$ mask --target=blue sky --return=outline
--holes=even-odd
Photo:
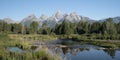
[[[76,12],[77,13],[80,15],[86,16],[91,18],[94,19],[101,19],[105,18],[110,17],[120,16],[120,0],[0,0],[0,19],[2,19],[6,17],[9,17],[15,20],[19,20],[19,21],[31,14],[35,14],[38,18],[39,16],[40,18],[41,14],[45,14],[49,16],[50,16],[55,13],[55,12],[59,10],[64,13]]]

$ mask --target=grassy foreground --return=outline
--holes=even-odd
[[[108,48],[116,48],[114,49],[119,48],[120,48],[120,40],[113,40],[112,38],[118,38],[119,39],[120,37],[120,35],[114,36],[110,36],[108,35],[104,36],[99,34],[95,34],[87,35],[88,34],[80,35],[76,34],[66,35],[36,35],[38,34],[33,35],[29,35],[15,34],[10,34],[8,35],[10,39],[13,39],[17,41],[25,42],[27,43],[22,44],[24,43],[18,44],[21,45],[26,46],[22,48],[26,48],[29,46],[27,46],[30,41],[32,40],[45,41],[43,42],[47,41],[61,39],[67,39],[65,40],[70,39],[77,41],[81,43],[81,42],[84,43],[96,45]]]
[[[30,51],[29,51],[26,53],[22,53],[22,54],[18,52],[12,52],[8,51],[8,49],[6,48],[10,47],[15,46],[20,48],[24,50],[28,49],[32,46],[30,46],[31,41],[42,41],[44,42],[52,40],[63,39],[68,40],[66,39],[71,39],[77,41],[81,43],[81,42],[83,43],[96,45],[109,48],[120,48],[120,41],[118,40],[111,40],[110,38],[101,36],[102,35],[89,35],[91,36],[87,35],[35,35],[37,34],[33,35],[29,35],[15,34],[8,34],[10,35],[4,34],[0,34],[0,60],[60,60],[60,57],[58,56],[54,56],[54,57],[47,53],[49,52],[44,49],[39,50],[39,51],[34,53]],[[119,38],[118,36],[117,38]],[[102,38],[104,39],[101,39]]]
[[[40,49],[39,51],[35,52],[27,51],[26,53],[12,52],[9,51],[8,48],[9,47],[15,46],[20,48],[24,50],[25,48],[26,50],[30,48],[30,43],[31,43],[29,39],[28,40],[28,36],[30,39],[34,37],[29,37],[31,36],[35,36],[33,35],[14,35],[0,34],[0,60],[60,60],[60,57],[58,56],[54,56],[54,57],[50,55],[46,49]],[[38,39],[39,39],[43,39],[43,41],[47,41],[45,40],[50,39],[52,38],[50,36],[46,36],[46,39],[44,35],[44,38],[42,35],[42,38],[41,37],[40,35]]]

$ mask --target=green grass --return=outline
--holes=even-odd
[[[58,39],[56,35],[55,36],[51,35],[38,35],[36,34],[32,35],[28,35],[16,34],[9,34],[9,36],[11,39],[22,40],[36,40],[45,41],[54,40]]]
[[[73,35],[59,35],[58,37],[61,39],[67,39],[65,40],[70,39],[71,39],[80,43],[81,44],[90,44],[99,46],[107,48],[116,48],[114,49],[120,48],[120,40],[112,40],[113,36],[111,39],[110,37],[112,36],[107,36],[104,38],[105,37],[99,34],[90,34],[92,35],[86,34],[81,35],[75,34],[71,34]],[[72,43],[67,42],[69,43],[64,42],[66,43],[62,43],[65,44],[69,45]],[[118,34],[117,37],[119,36]],[[115,37],[115,36],[114,35],[114,37]]]
[[[115,44],[105,43],[101,44],[100,46],[107,48],[118,48]]]
[[[41,50],[37,52],[33,53],[29,51],[30,52],[19,54],[21,53],[15,52],[11,52],[7,50],[7,47],[16,46],[22,49],[29,49],[31,47],[30,43],[31,45],[31,41],[43,41],[43,42],[59,39],[71,39],[77,41],[77,43],[84,44],[91,44],[104,47],[107,48],[120,48],[120,41],[118,40],[110,40],[113,39],[109,37],[111,36],[102,37],[104,36],[98,35],[94,35],[96,34],[90,35],[85,34],[83,35],[74,34],[68,35],[36,35],[38,34],[33,35],[29,35],[15,34],[8,34],[10,35],[4,34],[0,34],[0,60],[32,60],[30,59],[39,60],[58,60],[60,59],[59,56],[54,56],[54,57],[47,53],[47,51],[43,50]],[[71,43],[64,43],[67,44],[73,44]],[[115,36],[112,37],[116,38]],[[119,38],[119,36],[116,37]]]
[[[63,37],[63,38],[67,39],[71,39],[76,41],[79,42],[81,43],[79,44],[90,44],[100,46],[107,48],[116,48],[114,49],[120,48],[120,39],[119,41],[120,35],[110,35],[112,36],[108,35],[104,36],[105,35],[97,34],[85,34],[81,35],[73,34],[71,35],[67,35]],[[114,38],[117,39],[119,40],[114,40]],[[60,37],[62,38],[62,36]],[[67,44],[67,43],[66,42],[66,44]]]
[[[58,56],[51,56],[48,52],[47,50],[41,49],[38,51],[34,53],[30,51],[26,52],[26,53],[12,52],[8,51],[7,47],[8,48],[9,47],[16,46],[22,49],[29,49],[30,47],[30,42],[31,44],[30,40],[28,40],[28,38],[32,38],[32,40],[35,39],[37,40],[48,41],[48,39],[52,39],[51,40],[54,38],[57,38],[53,36],[49,36],[37,35],[16,35],[18,34],[14,35],[0,34],[0,60],[60,60],[60,57]],[[25,39],[26,37],[27,39]]]
[[[60,60],[59,56],[54,56],[54,57],[49,54],[44,50],[40,50],[40,51],[34,53],[30,52],[25,53],[11,52],[1,52],[1,49],[0,51],[0,60]]]

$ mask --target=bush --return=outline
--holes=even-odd
[[[104,43],[99,46],[101,46],[107,48],[116,48],[118,47],[114,44],[106,43]]]

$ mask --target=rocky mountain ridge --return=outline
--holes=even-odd
[[[91,19],[88,17],[83,16],[76,14],[78,13],[73,12],[69,14],[64,14],[60,11],[57,11],[56,13],[51,16],[50,17],[44,14],[43,14],[38,18],[33,14],[26,17],[21,20],[21,22],[15,22],[17,21],[10,19],[12,18],[7,18],[1,19],[5,22],[10,23],[20,23],[24,25],[28,26],[32,23],[31,22],[35,21],[39,23],[39,27],[43,26],[41,25],[45,23],[50,27],[53,27],[57,24],[55,23],[60,24],[64,21],[62,20],[66,20],[68,22],[76,23],[80,21],[80,20],[85,21],[87,21],[91,23],[97,21],[95,20]],[[120,16],[116,16],[118,17],[113,17],[113,22],[117,23],[120,22]],[[106,20],[107,18],[106,19],[98,20],[100,22],[102,22]]]

